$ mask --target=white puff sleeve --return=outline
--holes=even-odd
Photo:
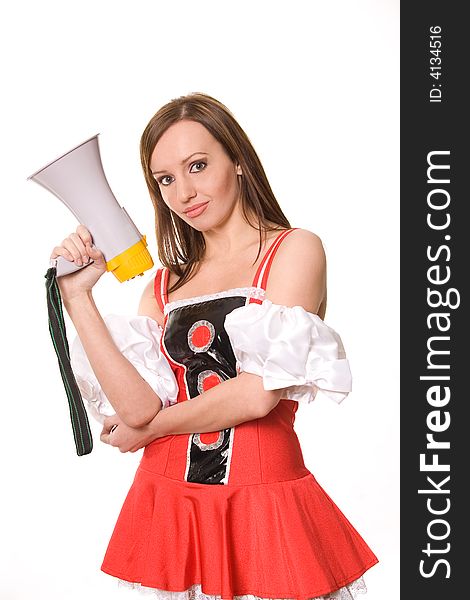
[[[284,398],[308,403],[314,400],[318,392],[339,403],[351,392],[351,373],[340,336],[316,315],[307,311],[301,306],[288,307],[274,304],[266,299],[262,304],[252,303],[236,309],[227,315],[225,321],[225,328],[230,339],[239,370],[257,375],[263,378],[263,385],[266,390],[285,389]]]
[[[147,316],[127,316],[110,314],[103,318],[112,337],[118,348],[137,370],[142,377],[152,388],[162,401],[162,409],[176,402],[178,387],[174,374],[166,358],[160,350],[160,342],[162,330],[156,321]],[[81,394],[91,415],[102,424],[105,417],[113,415],[115,411],[102,390],[89,362],[79,337],[76,336],[70,348],[71,365]]]

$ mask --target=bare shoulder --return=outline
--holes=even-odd
[[[163,324],[164,316],[156,299],[154,289],[154,277],[152,277],[146,285],[142,293],[139,304],[138,311],[138,315],[152,317],[161,327]]]
[[[274,303],[290,306],[300,305],[310,312],[317,313],[326,299],[326,256],[321,238],[316,234],[308,230],[299,228],[287,235],[280,245],[273,260],[266,291],[267,298]]]
[[[276,273],[280,275],[288,271],[292,273],[300,272],[304,278],[312,269],[318,272],[326,269],[326,258],[324,248],[321,239],[317,234],[305,229],[296,229],[286,236],[280,245],[273,261],[270,277],[276,277]]]
[[[305,229],[298,228],[291,232],[282,242],[277,253],[281,261],[284,258],[289,258],[300,255],[307,259],[318,260],[325,260],[325,254],[321,238],[315,233]]]

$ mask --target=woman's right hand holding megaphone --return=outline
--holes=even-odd
[[[106,261],[102,252],[93,245],[91,234],[85,226],[81,224],[77,227],[76,232],[72,233],[62,241],[61,245],[54,247],[50,258],[53,259],[61,256],[68,261],[73,262],[80,267],[87,264],[91,259],[91,264],[87,267],[57,278],[57,281],[63,301],[69,301],[74,298],[78,297],[89,292],[100,278],[107,270]]]

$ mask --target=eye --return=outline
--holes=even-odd
[[[191,172],[199,172],[203,170],[207,165],[208,164],[204,161],[199,161],[197,162],[192,164],[191,167]],[[203,165],[202,168],[201,168],[196,171],[192,171],[192,167],[194,166],[198,166],[199,165]]]
[[[172,179],[171,178],[170,176],[163,176],[158,179],[157,180],[158,183],[164,186],[170,185],[168,184],[172,182],[164,183],[164,180],[168,179]]]

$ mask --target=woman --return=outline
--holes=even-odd
[[[102,253],[92,246],[91,234],[82,226],[53,250],[52,258],[59,255],[78,262],[93,259],[93,266],[59,279],[63,302],[74,324],[92,371],[116,414],[105,419],[101,440],[129,452],[145,447],[134,481],[122,507],[101,568],[105,572],[159,597],[175,592],[180,600],[192,597],[322,598],[348,599],[365,590],[361,575],[378,560],[305,466],[293,425],[299,401],[310,402],[319,390],[339,403],[350,391],[350,373],[339,336],[323,323],[326,305],[326,265],[321,239],[309,231],[291,227],[276,201],[252,144],[227,108],[210,96],[197,93],[171,100],[150,121],[141,138],[142,166],[156,213],[156,235],[162,267],[143,292],[137,316],[152,328],[162,370],[170,368],[179,389],[176,400],[171,394],[171,384],[154,386],[139,361],[123,356],[93,301],[92,288],[106,269]],[[77,373],[82,382],[88,373]]]

